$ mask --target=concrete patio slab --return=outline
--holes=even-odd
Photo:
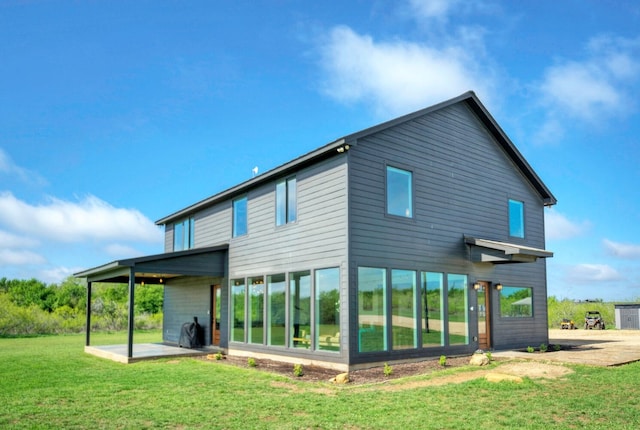
[[[113,345],[91,346],[85,346],[85,352],[99,357],[126,364],[144,360],[172,357],[200,356],[209,354],[216,351],[209,348],[203,349],[191,349],[157,343],[147,343],[143,344],[133,344],[133,357],[128,357],[127,345]]]

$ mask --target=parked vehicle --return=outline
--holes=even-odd
[[[561,323],[561,329],[567,329],[572,330],[576,328],[574,321],[570,319],[564,318],[563,319]]]
[[[592,329],[596,328],[601,330],[605,330],[605,324],[601,316],[600,312],[596,311],[587,311],[585,318],[585,329]]]

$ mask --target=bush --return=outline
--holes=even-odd
[[[548,348],[548,347],[545,343],[541,344],[539,348],[540,352],[547,352]]]
[[[447,359],[445,355],[441,355],[439,359],[439,365],[445,368]]]
[[[250,367],[256,367],[257,365],[256,360],[254,358],[250,357],[247,360],[247,365]]]
[[[531,346],[528,346],[527,348],[527,352],[530,353],[531,353],[535,352],[535,348]]]
[[[293,373],[296,377],[300,377],[303,376],[304,373],[302,364],[295,364],[293,368]]]

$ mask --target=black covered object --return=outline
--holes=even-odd
[[[198,348],[203,346],[203,331],[202,327],[198,323],[197,317],[194,317],[194,321],[190,323],[186,323],[182,325],[181,332],[179,340],[179,346],[189,348]]]

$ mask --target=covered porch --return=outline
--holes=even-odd
[[[129,363],[146,359],[171,356],[203,355],[213,352],[216,348],[188,349],[169,344],[155,343],[134,344],[135,312],[135,295],[136,285],[147,284],[156,284],[163,285],[183,277],[226,277],[228,245],[218,246],[159,254],[116,261],[77,273],[73,276],[86,279],[87,283],[86,329],[85,352],[98,356],[120,362]],[[92,283],[111,283],[128,284],[128,304],[127,345],[91,346]]]

